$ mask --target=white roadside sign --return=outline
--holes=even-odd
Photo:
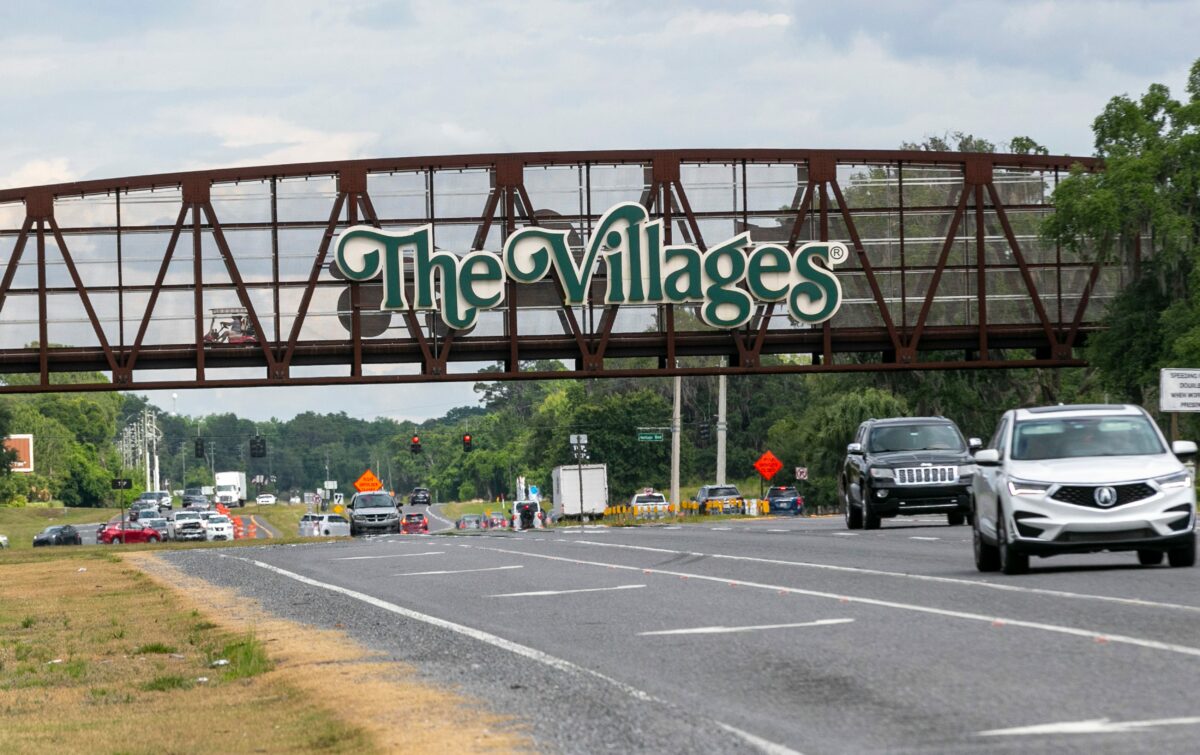
[[[1167,412],[1200,412],[1200,369],[1187,369],[1165,368],[1160,371],[1160,411]]]

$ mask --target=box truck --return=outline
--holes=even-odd
[[[227,472],[215,472],[216,503],[221,503],[228,507],[237,506],[244,506],[247,498],[247,480],[245,472],[227,471]]]
[[[608,504],[609,495],[606,464],[584,464],[555,467],[552,472],[553,498],[553,512],[555,516],[578,517],[586,515],[592,518],[602,516]]]

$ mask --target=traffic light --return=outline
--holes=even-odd
[[[422,452],[420,437],[417,435],[413,435],[411,439],[410,448],[410,452],[414,454],[418,454]]]
[[[472,436],[469,434],[465,434],[462,436],[463,450],[464,452],[468,452],[472,451]]]
[[[250,453],[251,457],[265,457],[267,454],[267,447],[266,438],[262,436],[255,436],[250,439]]]
[[[703,442],[707,443],[710,438],[711,433],[711,429],[709,424],[705,423],[699,426],[699,439]]]
[[[194,456],[197,458],[205,458],[205,442],[203,438],[196,437],[194,441]]]

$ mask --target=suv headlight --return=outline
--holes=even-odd
[[[1189,487],[1192,483],[1191,475],[1186,471],[1183,471],[1155,478],[1154,480],[1162,490],[1169,490]]]
[[[894,479],[894,470],[890,468],[882,468],[872,467],[869,472],[871,478],[876,479]]]
[[[1045,494],[1051,486],[1051,483],[1046,483],[1013,479],[1010,479],[1007,484],[1010,494],[1014,496],[1037,496]]]

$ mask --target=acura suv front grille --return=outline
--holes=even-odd
[[[1143,482],[1111,486],[1116,492],[1116,500],[1111,506],[1101,507],[1096,501],[1096,491],[1099,486],[1062,486],[1050,497],[1055,500],[1072,504],[1094,508],[1110,508],[1146,499],[1156,494],[1155,488]]]

